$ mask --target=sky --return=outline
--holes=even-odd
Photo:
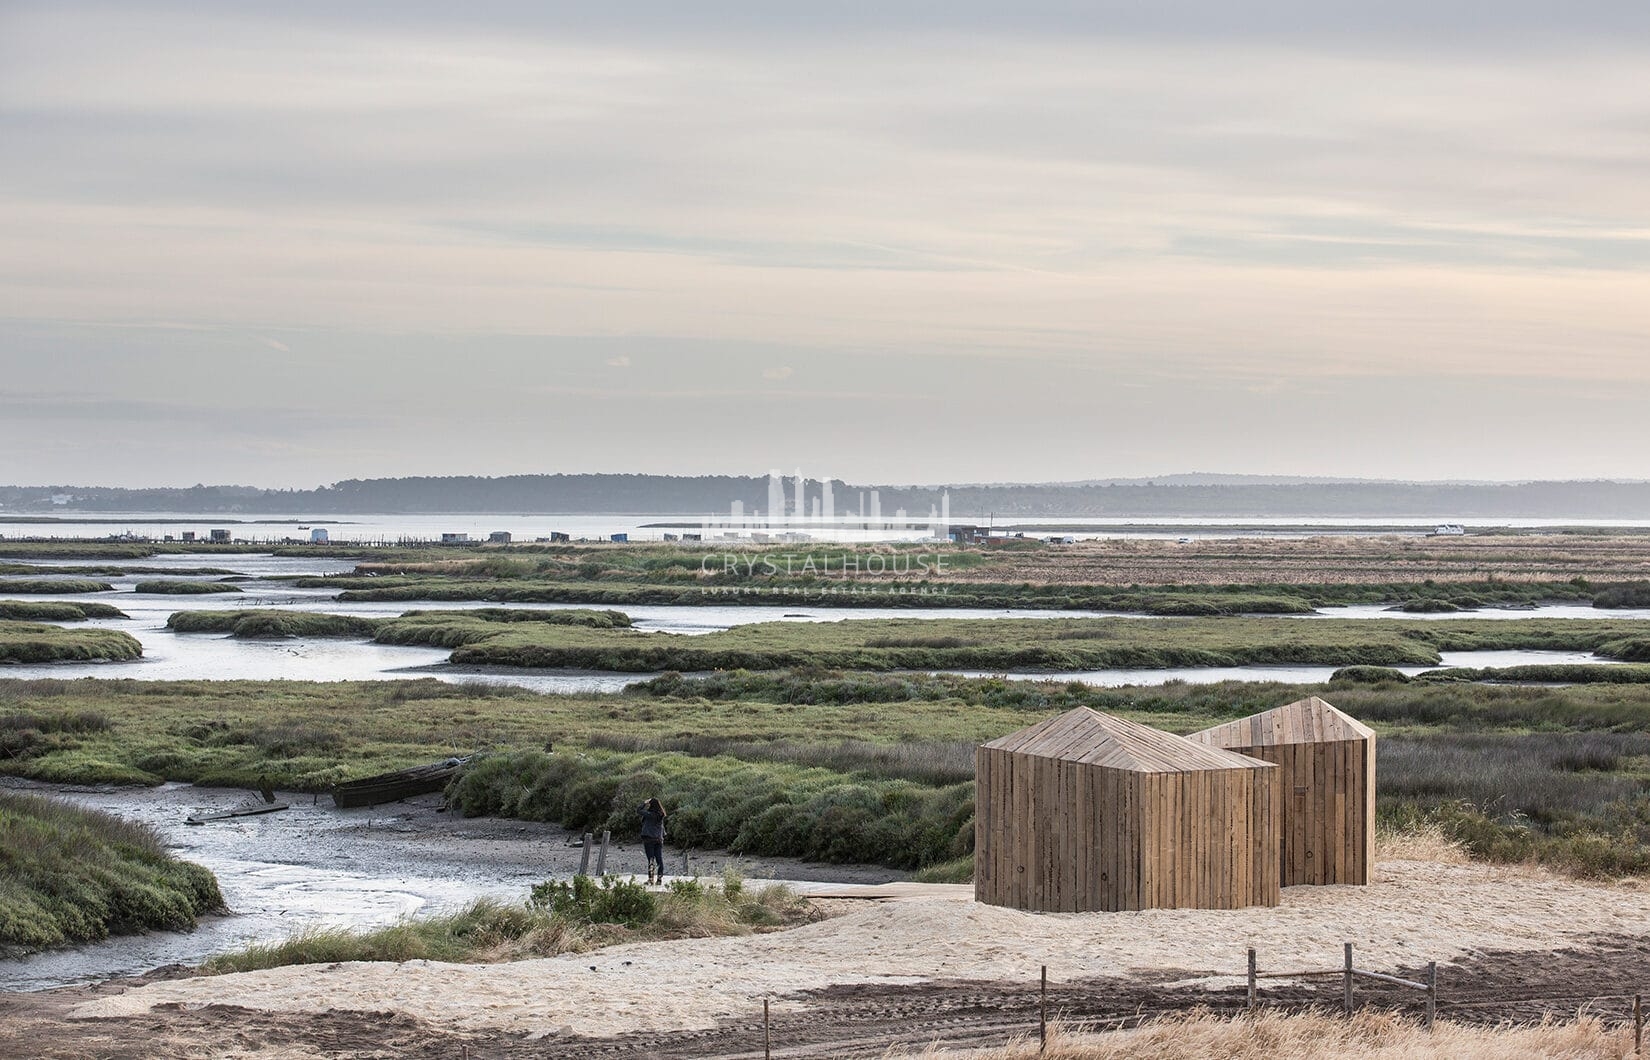
[[[1320,3],[1008,4],[890,2],[877,5],[432,3],[0,3],[0,483],[310,487],[350,477],[577,472],[766,473],[770,468],[878,482],[1051,481],[1192,471],[1431,479],[1650,478],[1650,4],[1391,2],[1351,14]]]

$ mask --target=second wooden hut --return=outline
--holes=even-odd
[[[981,902],[1033,911],[1110,911],[1155,908],[1232,908],[1279,903],[1277,769],[1270,764],[1085,708],[1079,708],[981,746],[976,752],[976,897]]]
[[[1369,884],[1374,862],[1375,732],[1316,696],[1193,734],[1189,739],[1278,764],[1281,793],[1280,873],[1282,885]]]

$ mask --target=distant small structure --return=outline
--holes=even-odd
[[[458,532],[443,532],[440,536],[440,543],[445,544],[462,544],[469,543],[470,539],[468,533]]]
[[[187,543],[196,541],[196,531],[183,531],[181,534],[181,541]]]
[[[329,544],[329,534],[327,529],[323,527],[316,527],[311,529],[309,541],[313,544]]]
[[[948,540],[958,544],[977,544],[982,543],[986,540],[988,533],[987,528],[972,524],[958,524],[948,527]]]
[[[683,533],[680,538],[684,542],[697,542],[702,541],[703,535],[700,533]]]
[[[512,540],[512,536],[510,532],[506,531],[494,531],[488,534],[488,542],[492,544],[509,544]]]
[[[1279,848],[1282,885],[1369,884],[1374,863],[1376,735],[1374,731],[1316,696],[1192,734],[1189,740],[1278,764],[1282,789]]]
[[[231,540],[231,532],[227,529],[218,529],[217,528],[209,530],[210,541],[213,543],[229,543]]]
[[[978,747],[976,754],[975,896],[979,902],[1033,911],[1076,912],[1179,908],[1234,908],[1279,904],[1278,768],[1271,764],[1081,707]]]
[[[610,536],[610,541],[616,543],[628,543],[628,533],[615,533]]]
[[[666,542],[676,542],[680,540],[679,535],[669,532],[665,532],[662,539]]]
[[[570,533],[562,532],[556,532],[552,531],[549,536],[549,541],[553,543],[567,543],[571,541]]]

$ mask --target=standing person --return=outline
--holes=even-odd
[[[648,884],[663,883],[664,871],[662,856],[662,846],[665,835],[666,812],[658,799],[654,796],[639,807],[642,841],[647,862]]]

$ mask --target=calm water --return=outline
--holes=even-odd
[[[667,528],[653,524],[680,526],[724,517],[705,513],[584,515],[552,515],[515,513],[397,514],[355,514],[335,518],[298,514],[217,518],[185,513],[76,513],[66,511],[28,521],[0,523],[0,540],[27,538],[100,538],[127,533],[159,540],[192,531],[204,540],[212,528],[228,529],[234,539],[261,543],[309,539],[313,529],[324,528],[333,542],[434,541],[446,533],[462,533],[477,541],[496,531],[508,531],[517,542],[531,542],[559,531],[576,539],[605,540],[613,533],[626,533],[632,541],[661,541]],[[1318,534],[1424,534],[1440,523],[1462,523],[1448,512],[1436,516],[1380,517],[1209,518],[1205,517],[1045,517],[995,520],[995,526],[1058,527],[1080,538],[1227,538],[1239,536],[1297,537]],[[1464,524],[1468,532],[1489,528],[1596,527],[1650,527],[1650,519],[1484,519]],[[876,533],[841,528],[813,534],[817,538],[843,541],[876,540]],[[988,515],[953,512],[952,523],[989,523]],[[918,541],[927,532],[915,529],[903,537]],[[707,542],[721,527],[706,532]]]

